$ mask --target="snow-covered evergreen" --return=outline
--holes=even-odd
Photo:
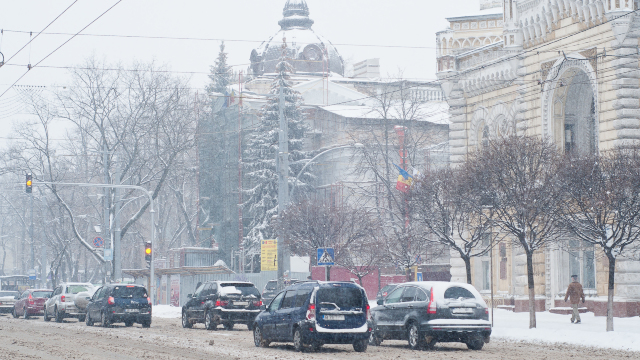
[[[292,72],[292,67],[283,57],[277,66],[278,75],[272,83],[268,102],[262,109],[261,121],[258,128],[249,135],[244,147],[243,158],[245,176],[250,181],[246,184],[244,208],[246,217],[253,218],[245,237],[245,246],[250,247],[259,246],[261,239],[273,239],[277,236],[271,225],[273,215],[278,213],[278,177],[276,169],[276,157],[279,146],[279,92],[282,85],[285,102],[284,115],[288,122],[289,176],[289,190],[293,185],[297,174],[305,164],[309,154],[303,150],[304,138],[307,126],[304,122],[304,114],[301,107],[304,100],[299,92],[293,89],[289,81],[288,72]],[[312,177],[307,168],[299,180],[298,188]]]
[[[225,94],[229,85],[231,85],[233,77],[233,68],[227,64],[227,54],[225,51],[225,46],[223,41],[220,46],[220,51],[214,65],[210,67],[210,75],[208,75],[212,82],[206,88],[208,93],[215,92]]]

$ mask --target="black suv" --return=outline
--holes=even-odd
[[[386,296],[385,300],[378,300],[378,306],[372,309],[373,331],[370,336],[369,345],[379,345],[384,339],[407,340],[412,349],[426,348],[431,350],[437,342],[461,342],[467,344],[468,348],[474,350],[481,350],[484,344],[489,342],[491,331],[491,324],[488,320],[488,307],[478,292],[473,286],[461,283],[441,282],[413,282],[401,284]]]
[[[142,286],[136,285],[112,284],[105,285],[98,289],[90,299],[87,307],[87,311],[85,319],[87,326],[92,326],[95,322],[99,321],[103,327],[108,327],[117,322],[124,322],[125,326],[132,326],[134,322],[138,323],[147,328],[151,326],[152,305],[146,289]]]
[[[355,283],[347,282],[329,282],[309,281],[291,285],[276,296],[266,309],[258,315],[253,326],[255,347],[267,347],[272,342],[293,342],[295,349],[301,351],[308,347],[318,350],[323,344],[353,344],[354,350],[360,352],[366,351],[371,329],[368,319],[369,313],[369,305],[364,289]]]
[[[260,292],[251,282],[216,281],[209,281],[197,288],[195,293],[187,295],[189,299],[182,309],[182,327],[191,328],[194,323],[204,323],[207,330],[216,330],[219,324],[223,324],[224,329],[229,330],[233,329],[235,323],[246,324],[251,331],[254,320],[262,305]]]

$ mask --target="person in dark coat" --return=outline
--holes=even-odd
[[[579,304],[581,299],[583,304],[585,301],[585,297],[582,285],[578,281],[578,275],[571,275],[572,282],[568,287],[566,293],[564,301],[570,300],[571,305],[573,312],[571,322],[572,323],[580,324],[581,322],[579,311]]]

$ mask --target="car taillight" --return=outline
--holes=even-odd
[[[33,298],[31,294],[29,294],[28,300],[29,304],[33,305],[34,303]]]
[[[371,320],[371,315],[370,306],[368,303],[366,306],[366,316],[367,320]]]
[[[148,304],[151,306],[152,304],[150,297],[147,297]]]
[[[61,295],[60,300],[61,302],[65,302],[65,295]]]
[[[309,320],[314,320],[316,317],[316,308],[315,304],[309,304],[308,309],[306,315],[306,319]]]
[[[485,314],[489,314],[489,309],[487,308],[485,308]]]
[[[387,295],[387,292],[383,292],[382,295],[384,297],[388,296]]]
[[[427,312],[429,314],[436,314],[437,310],[437,306],[435,301],[434,300],[434,292],[433,288],[431,288],[430,293],[430,301],[428,305]]]
[[[108,304],[111,305],[115,305],[114,297],[110,296],[107,301]]]
[[[253,302],[253,306],[258,307],[260,307],[262,305],[262,301],[258,300],[260,301],[255,301]]]
[[[229,302],[227,301],[225,301],[217,300],[215,305],[216,307],[221,306],[227,306]]]

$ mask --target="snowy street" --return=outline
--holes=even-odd
[[[437,344],[435,351],[411,351],[404,341],[386,341],[379,347],[369,347],[365,354],[355,353],[350,345],[326,345],[318,352],[296,353],[291,345],[272,344],[268,349],[256,348],[253,344],[251,333],[243,326],[238,326],[232,331],[206,331],[202,324],[195,325],[193,329],[183,329],[175,315],[179,309],[160,306],[156,310],[151,329],[143,329],[137,324],[129,329],[119,324],[110,329],[103,329],[99,326],[89,327],[70,318],[62,324],[44,322],[41,318],[24,319],[14,319],[6,315],[0,316],[0,359],[102,359],[125,358],[184,359],[307,359],[325,359],[329,356],[345,359],[387,359],[394,358],[413,359],[437,358],[441,359],[468,358],[499,359],[508,358],[521,359],[564,358],[570,353],[585,359],[608,358],[637,358],[639,353],[599,348],[589,348],[565,344],[539,344],[531,342],[503,340],[509,337],[520,339],[527,337],[532,341],[543,338],[567,341],[572,338],[582,338],[587,341],[604,335],[602,319],[584,315],[582,328],[561,324],[559,320],[566,320],[564,316],[539,314],[539,329],[530,332],[523,327],[527,322],[518,318],[527,314],[512,314],[502,311],[496,313],[496,324],[503,322],[506,327],[498,326],[495,330],[496,337],[479,352],[469,351],[464,344]],[[616,319],[620,331],[609,335],[638,350],[637,340],[633,343],[632,332],[638,333],[637,318],[629,319]],[[549,324],[547,317],[558,318]],[[589,338],[588,332],[595,334]],[[515,320],[516,324],[508,325]],[[610,341],[599,341],[604,344]]]

